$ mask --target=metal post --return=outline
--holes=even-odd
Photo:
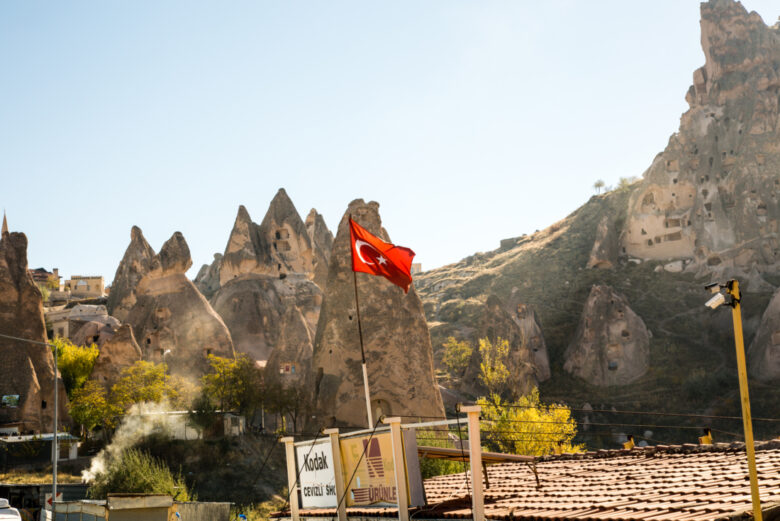
[[[54,509],[54,504],[56,503],[57,491],[57,471],[58,449],[58,348],[56,343],[54,344],[54,402],[53,425],[52,454],[52,512]]]
[[[483,486],[481,471],[482,467],[481,444],[479,417],[481,410],[481,406],[477,405],[470,406],[461,406],[459,411],[467,413],[469,441],[469,453],[472,490],[472,508],[474,521],[485,521]]]
[[[384,418],[384,423],[389,424],[391,429],[391,436],[394,468],[398,506],[398,517],[399,521],[409,521],[409,506],[406,474],[406,470],[401,429],[401,417]]]
[[[359,337],[361,350],[362,367],[366,405],[367,417],[368,423],[367,427],[370,428],[374,427],[374,421],[373,423],[370,397],[366,361],[360,314],[359,307],[358,291],[357,286],[356,272],[353,270],[354,289],[356,306],[356,316],[358,324]]]
[[[732,280],[727,284],[727,289],[732,298],[732,313],[738,370],[743,422],[752,500],[754,521],[762,521],[762,517],[755,457],[755,450],[753,437],[747,375],[740,305],[741,297],[738,280]]]
[[[295,456],[294,437],[284,437],[279,441],[285,444],[285,449],[287,465],[288,489],[291,517],[293,521],[300,521],[297,488],[297,468],[295,460]]]
[[[323,431],[323,434],[328,436],[330,440],[332,455],[335,480],[336,495],[337,499],[343,497],[345,493],[345,487],[340,447],[339,428],[331,428]],[[338,505],[337,513],[338,515],[338,521],[347,521],[346,506],[346,502],[342,501]]]

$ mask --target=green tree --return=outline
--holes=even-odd
[[[488,448],[502,452],[538,456],[549,455],[557,451],[568,452],[580,452],[584,446],[571,444],[577,432],[577,423],[571,416],[571,411],[568,407],[558,404],[543,404],[540,399],[538,389],[534,388],[528,395],[520,397],[516,402],[504,402],[498,394],[480,398],[477,402],[482,408],[481,414],[482,420],[481,428]]]
[[[206,396],[223,411],[234,410],[251,417],[262,404],[263,392],[263,383],[261,371],[247,355],[242,354],[234,358],[224,358],[213,355],[209,355],[210,372],[201,377],[202,393]]]
[[[600,194],[602,189],[605,187],[605,183],[603,180],[599,179],[594,183],[593,187],[597,192],[597,194]]]
[[[93,431],[98,427],[109,429],[114,428],[118,419],[124,411],[110,400],[105,388],[95,380],[88,380],[83,387],[75,390],[69,404],[70,413],[73,420],[89,431]]]
[[[267,412],[274,414],[278,414],[282,419],[282,426],[279,431],[287,432],[286,420],[289,419],[292,424],[292,433],[298,432],[298,427],[301,419],[309,408],[309,390],[300,383],[285,384],[277,380],[272,383],[266,385],[264,396],[264,402]]]
[[[112,404],[124,411],[128,410],[133,404],[144,402],[161,402],[165,400],[176,402],[180,394],[170,376],[166,373],[167,365],[163,363],[158,364],[146,361],[137,361],[131,366],[124,369],[119,380],[111,389],[110,399]]]
[[[494,343],[486,338],[479,339],[479,350],[481,358],[480,369],[480,379],[487,389],[490,396],[499,395],[505,390],[510,373],[506,365],[508,359],[509,349],[509,341],[498,337]]]
[[[64,385],[70,399],[74,391],[82,387],[90,376],[96,360],[99,354],[99,349],[94,343],[89,346],[77,346],[65,338],[57,337],[49,343],[53,345],[52,350],[57,355],[58,368],[62,376]]]
[[[105,499],[109,493],[160,494],[170,495],[177,501],[188,501],[192,498],[184,481],[180,475],[174,475],[165,463],[137,449],[127,449],[109,461],[104,471],[97,474],[88,491],[89,497],[95,499]]]
[[[447,341],[443,344],[444,352],[442,359],[443,364],[447,367],[450,376],[457,378],[463,375],[470,361],[473,349],[466,341],[458,341],[453,337],[448,337]]]

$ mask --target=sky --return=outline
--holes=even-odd
[[[138,225],[155,251],[176,231],[184,233],[193,257],[191,276],[225,247],[240,203],[259,224],[277,190],[284,186],[303,219],[314,206],[334,231],[350,201],[357,198],[379,201],[381,218],[393,242],[412,248],[426,270],[497,248],[500,240],[540,230],[569,214],[593,196],[595,180],[614,186],[621,177],[640,176],[678,128],[693,70],[703,65],[697,0],[626,1],[622,0],[479,1],[443,0],[376,2],[329,0],[203,2],[194,0],[6,1],[0,2],[0,206],[7,212],[10,230],[26,232],[30,267],[59,268],[61,275],[103,275],[110,282],[130,240],[130,227]],[[742,3],[772,25],[780,14],[776,0],[746,0]]]

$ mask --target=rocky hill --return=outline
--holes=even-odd
[[[593,198],[562,221],[536,233],[501,241],[499,248],[417,276],[414,283],[423,301],[438,361],[442,344],[449,335],[475,343],[484,331],[484,311],[491,298],[497,297],[511,313],[519,303],[537,314],[550,361],[551,379],[539,383],[543,397],[581,406],[587,401],[611,407],[686,412],[703,410],[738,413],[733,339],[729,313],[725,307],[714,312],[704,307],[703,283],[737,277],[748,291],[743,300],[746,345],[756,336],[750,357],[764,357],[764,364],[753,364],[753,375],[762,379],[751,383],[755,415],[776,416],[778,365],[780,333],[771,328],[778,321],[764,317],[762,335],[755,336],[764,311],[780,279],[778,231],[780,180],[780,146],[778,102],[780,98],[780,26],[768,27],[756,13],[748,13],[740,3],[729,0],[713,0],[702,5],[702,42],[706,64],[694,72],[694,84],[685,96],[690,106],[665,150],[654,159],[640,181]]]

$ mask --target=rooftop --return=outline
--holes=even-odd
[[[628,450],[610,450],[548,457],[538,460],[535,466],[538,483],[531,466],[523,463],[505,463],[487,467],[490,486],[485,492],[485,516],[490,519],[523,520],[710,520],[740,517],[752,509],[744,443],[736,444],[655,446]],[[463,473],[430,478],[424,482],[428,506],[410,510],[411,517],[433,519],[455,518],[468,519],[472,517],[468,485]],[[762,510],[780,513],[780,439],[756,444],[756,454]],[[397,517],[397,508],[348,508],[349,517]],[[301,516],[334,516],[334,509],[304,510]]]

